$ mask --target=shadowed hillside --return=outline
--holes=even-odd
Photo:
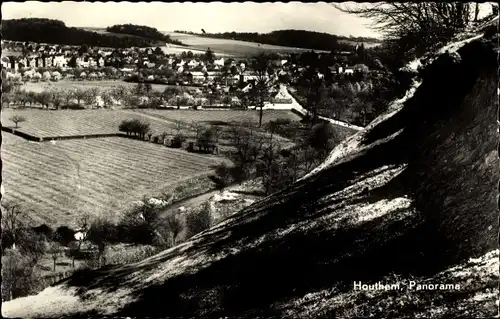
[[[217,317],[258,318],[357,317],[362,316],[410,318],[421,317],[491,316],[497,314],[498,283],[498,228],[497,189],[499,177],[497,149],[497,34],[490,29],[485,35],[447,47],[450,52],[433,57],[431,63],[415,77],[415,84],[405,97],[393,103],[388,113],[375,120],[367,129],[347,139],[333,151],[325,163],[299,182],[245,209],[228,220],[180,245],[136,264],[109,267],[77,274],[46,289],[38,295],[15,300],[3,305],[3,315],[23,317],[99,316],[106,315],[140,317]],[[353,289],[353,281],[401,283],[402,291],[361,292]],[[459,284],[461,289],[441,291],[411,291],[406,284],[410,281]]]

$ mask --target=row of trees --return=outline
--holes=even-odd
[[[348,50],[353,48],[353,46],[341,40],[358,41],[376,41],[375,39],[357,38],[350,38],[324,33],[300,30],[281,30],[263,34],[253,33],[230,32],[211,34],[206,33],[199,35],[208,37],[239,40],[259,43],[273,45],[321,50],[326,50],[330,51],[335,49],[340,50]]]
[[[150,130],[150,124],[144,121],[142,121],[137,119],[133,119],[131,120],[124,120],[119,126],[119,130],[120,132],[124,132],[128,135],[132,135],[137,136],[143,139]]]

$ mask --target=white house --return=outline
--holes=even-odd
[[[105,65],[105,61],[103,57],[101,55],[97,61],[98,66],[100,67],[104,67]]]
[[[213,63],[216,67],[217,65],[221,67],[224,66],[224,58],[220,58],[220,59],[214,61]]]
[[[352,68],[345,68],[344,73],[347,74],[352,74],[354,73],[354,69]]]
[[[12,66],[11,65],[10,61],[8,57],[2,57],[1,60],[2,68],[4,68],[8,69]]]
[[[197,83],[201,83],[204,82],[205,78],[205,74],[204,72],[196,71],[192,71],[189,73],[193,76],[192,77],[193,82]]]
[[[68,62],[68,60],[63,56],[55,56],[53,60],[53,65],[57,67],[66,67]]]
[[[81,57],[78,57],[76,60],[76,64],[78,67],[82,67],[85,68],[89,67],[89,61],[83,61],[85,60]]]
[[[199,61],[198,63],[197,61],[193,59],[192,61],[191,59],[188,63],[188,66],[192,68],[197,67],[199,65]]]

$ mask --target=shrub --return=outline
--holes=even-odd
[[[36,227],[32,227],[32,230],[36,233],[42,235],[43,235],[48,239],[52,239],[53,237],[53,229],[45,224],[43,224],[41,225]]]
[[[229,185],[230,185],[233,180],[232,171],[231,167],[228,166],[224,163],[222,163],[217,166],[215,170],[216,176],[216,178],[214,178],[214,182],[216,183],[217,189],[222,190]]]
[[[75,235],[75,231],[66,226],[59,226],[53,234],[53,240],[57,241],[59,243],[64,246],[68,246],[69,244],[75,240],[74,235]]]
[[[172,140],[172,147],[181,147],[184,142],[186,141],[186,137],[181,134],[176,134]]]
[[[212,216],[209,205],[205,204],[202,209],[198,212],[191,212],[186,216],[187,238],[189,238],[205,230],[210,228],[212,224]]]
[[[19,250],[7,250],[2,258],[2,300],[7,301],[16,298],[26,296],[38,292],[41,288],[41,278],[37,272],[33,271],[36,264],[30,257],[24,254]]]
[[[317,151],[319,152],[321,156],[325,156],[333,147],[336,142],[339,142],[334,127],[329,123],[321,123],[315,125],[312,129],[307,138],[307,143]]]
[[[91,242],[97,246],[98,252],[97,258],[100,266],[102,261],[103,261],[105,265],[105,252],[110,243],[116,240],[116,226],[108,220],[101,218],[97,218],[92,222],[89,230],[87,235],[87,239]]]
[[[148,245],[142,245],[135,247],[129,247],[125,250],[120,250],[114,249],[109,251],[106,260],[107,264],[127,264],[141,261],[151,256],[155,255],[159,251],[156,247]]]

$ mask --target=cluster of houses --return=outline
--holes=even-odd
[[[207,62],[199,56],[184,54],[180,56],[165,55],[161,48],[132,48],[122,49],[100,48],[87,48],[83,50],[77,46],[65,46],[41,44],[28,44],[14,41],[2,40],[2,47],[7,47],[8,51],[22,51],[23,54],[4,56],[1,59],[2,68],[16,71],[23,68],[60,68],[64,69],[74,67],[83,69],[88,68],[102,68],[108,66],[116,67],[126,74],[132,75],[137,71],[138,67],[151,70],[151,73],[160,75],[148,75],[147,80],[168,80],[159,71],[163,69],[172,71],[175,75],[180,76],[182,84],[195,84],[200,85],[212,82],[217,78],[222,79],[226,87],[239,83],[249,83],[256,79],[257,75],[246,69],[245,61],[235,61],[234,59],[221,57],[211,62]],[[368,68],[364,65],[349,66],[345,63],[337,63],[329,67],[331,74],[352,74],[356,72],[368,72]],[[290,63],[285,59],[280,58],[273,62],[278,70],[278,74],[293,74],[292,70],[303,71],[303,67]],[[323,73],[317,76],[324,77]],[[220,72],[225,68],[226,72]]]

